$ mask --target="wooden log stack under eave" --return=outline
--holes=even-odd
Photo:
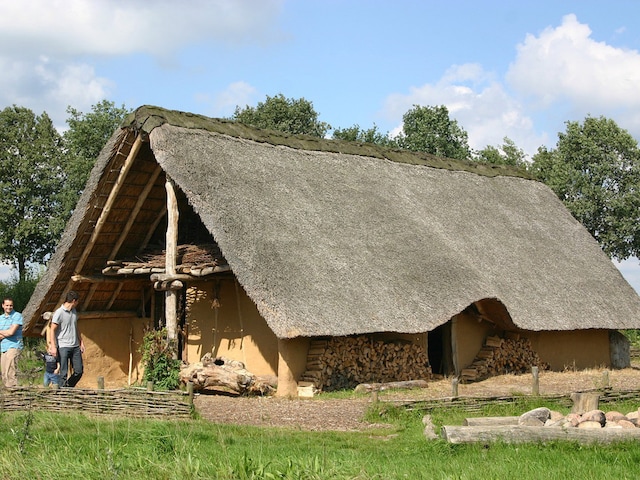
[[[309,347],[306,370],[299,380],[313,383],[317,389],[328,391],[353,388],[362,383],[407,381],[409,380],[430,379],[432,373],[429,365],[427,353],[423,347],[414,343],[397,341],[391,342],[375,341],[366,336],[356,337],[335,337],[325,340],[313,340]]]
[[[541,370],[549,370],[549,365],[541,361],[538,355],[532,348],[529,339],[514,336],[513,338],[488,337],[472,363],[461,371],[460,378],[462,382],[470,382],[479,381],[494,376],[511,373],[516,374],[522,374],[531,371],[531,366],[536,366]]]

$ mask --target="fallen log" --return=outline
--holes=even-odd
[[[379,383],[363,383],[356,386],[354,391],[359,393],[364,392],[380,391],[394,389],[405,389],[428,388],[428,382],[424,380],[410,380],[408,381],[399,381]]]
[[[593,429],[588,429],[553,427],[541,427],[506,425],[498,425],[486,426],[442,426],[441,435],[447,442],[455,444],[468,443],[487,443],[499,441],[507,443],[544,442],[560,440],[571,441],[583,443],[609,443],[632,440],[640,440],[640,429],[605,428]]]
[[[463,422],[463,426],[481,426],[504,425],[518,425],[519,416],[500,416],[498,417],[475,417],[465,418]]]
[[[227,390],[243,395],[248,394],[261,395],[265,395],[273,393],[273,387],[267,382],[261,381],[253,374],[245,369],[242,362],[232,360],[221,357],[213,358],[208,354],[202,358],[201,362],[190,364],[182,368],[180,372],[180,378],[182,383],[192,382],[195,391],[210,390],[214,390],[221,387]]]

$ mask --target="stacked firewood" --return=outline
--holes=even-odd
[[[308,352],[306,372],[301,377],[300,381],[313,383],[316,389],[328,391],[354,388],[361,383],[378,382],[392,382],[431,378],[431,370],[425,349],[413,343],[400,341],[386,342],[363,336],[355,337],[334,337],[330,339],[312,341]]]
[[[504,339],[493,336],[486,339],[484,347],[479,352],[471,365],[461,371],[461,381],[466,382],[479,381],[490,377],[509,373],[518,374],[530,372],[532,366],[536,366],[541,370],[549,369],[549,365],[541,361],[538,355],[532,348],[529,339],[516,337]]]

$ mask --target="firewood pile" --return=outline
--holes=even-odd
[[[460,381],[469,383],[482,380],[494,376],[511,373],[520,374],[529,372],[532,366],[536,366],[541,370],[549,370],[549,365],[541,361],[538,355],[532,348],[529,339],[516,337],[503,339],[493,336],[486,339],[484,347],[479,352],[471,365],[461,371]]]
[[[312,383],[317,390],[332,391],[353,388],[362,383],[379,382],[392,382],[425,379],[430,379],[432,374],[425,348],[412,343],[397,341],[391,342],[375,341],[365,335],[355,337],[334,337],[330,339],[312,341],[308,353],[306,370],[300,381]]]

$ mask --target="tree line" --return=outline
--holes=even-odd
[[[450,116],[446,106],[414,106],[403,115],[402,132],[394,137],[375,126],[363,130],[358,124],[345,128],[335,128],[320,119],[311,102],[303,98],[295,99],[279,94],[253,106],[237,107],[229,119],[257,127],[324,138],[331,132],[331,139],[371,143],[385,147],[412,150],[465,161],[508,165],[528,171],[531,176],[547,184],[558,196],[572,213],[592,234],[611,258],[623,260],[640,254],[640,149],[636,140],[609,118],[587,116],[582,122],[566,121],[566,132],[560,132],[555,148],[540,147],[531,159],[507,136],[502,144],[475,151],[468,146],[468,133]],[[103,99],[86,114],[68,106],[67,130],[60,134],[46,113],[39,115],[24,107],[12,106],[0,111],[0,220],[0,260],[15,265],[21,282],[28,277],[28,264],[45,264],[54,249],[84,187],[99,152],[130,110]]]

